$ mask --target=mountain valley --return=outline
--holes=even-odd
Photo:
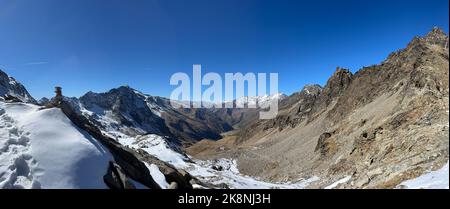
[[[277,100],[280,104],[277,118],[259,121],[259,108],[173,108],[169,99],[145,94],[128,86],[122,86],[103,93],[89,92],[78,98],[69,97],[35,100],[19,82],[0,70],[0,188],[153,188],[406,188],[418,185],[413,180],[434,171],[447,168],[447,181],[435,187],[448,187],[449,133],[449,36],[437,27],[423,37],[415,37],[405,48],[390,54],[384,62],[361,69],[354,73],[339,66],[323,87],[316,84],[304,86],[302,90],[291,95],[279,94],[248,98],[239,98],[232,103]],[[60,182],[52,183],[51,178],[58,178]]]

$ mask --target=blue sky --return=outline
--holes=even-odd
[[[324,84],[337,66],[349,68],[354,72],[361,67],[379,63],[391,52],[404,47],[416,35],[424,35],[434,26],[439,26],[448,33],[449,17],[449,0],[395,0],[362,1],[358,0],[326,1],[243,0],[129,0],[0,0],[0,68],[23,83],[34,97],[51,96],[55,85],[61,85],[66,96],[82,96],[86,91],[102,92],[121,85],[127,85],[152,95],[169,96],[174,87],[169,85],[170,76],[177,71],[192,73],[192,64],[202,64],[204,72],[275,72],[279,73],[279,90],[288,94],[300,90],[303,85],[310,83]]]

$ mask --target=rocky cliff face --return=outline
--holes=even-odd
[[[300,177],[320,176],[322,180],[317,182],[312,187],[323,187],[345,177],[350,177],[349,181],[338,186],[355,188],[392,188],[402,181],[419,175],[428,170],[439,168],[448,161],[449,141],[448,117],[449,77],[449,62],[448,37],[441,29],[435,28],[423,37],[415,37],[406,48],[390,54],[383,63],[364,68],[352,74],[349,70],[338,68],[328,81],[324,88],[317,87],[313,94],[308,88],[292,95],[280,103],[280,112],[277,118],[267,121],[258,121],[247,126],[238,135],[237,148],[219,153],[219,155],[237,158],[243,172],[276,181],[294,180]]]
[[[1,70],[0,71],[0,98],[2,98],[5,100],[22,101],[20,102],[36,103],[36,102],[33,98],[28,92],[22,84],[17,81],[13,78],[8,76],[6,73]]]
[[[151,133],[161,135],[168,135],[170,134],[167,128],[165,127],[163,119],[159,116],[161,111],[158,105],[156,98],[146,96],[129,87],[124,86],[116,89],[113,89],[105,93],[97,93],[89,92],[78,99],[80,103],[85,110],[90,112],[92,121],[96,121],[102,127],[110,126],[120,128],[126,133],[131,135],[138,134]]]

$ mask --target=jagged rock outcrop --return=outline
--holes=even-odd
[[[316,84],[307,84],[309,85],[305,85],[300,93],[303,93],[309,95],[315,96],[319,95],[322,91],[323,89],[320,85]]]
[[[335,153],[332,152],[336,149],[336,144],[333,139],[332,137],[332,133],[329,133],[327,132],[320,135],[315,149],[315,152],[320,152],[320,153],[322,157],[326,157],[331,155]]]
[[[288,127],[294,127],[301,123],[306,118],[309,123],[325,112],[331,123],[337,123],[350,112],[355,109],[371,102],[380,95],[388,91],[394,91],[393,87],[398,88],[399,79],[403,79],[405,74],[408,74],[412,81],[406,84],[421,87],[427,85],[432,86],[432,89],[445,90],[445,83],[439,83],[433,82],[437,80],[431,72],[426,72],[419,70],[427,68],[418,66],[426,60],[429,61],[441,57],[448,60],[448,54],[443,51],[436,51],[435,46],[448,50],[448,38],[442,30],[435,28],[424,37],[417,37],[413,39],[406,49],[393,53],[382,64],[363,68],[354,75],[347,69],[338,67],[331,77],[328,80],[324,88],[316,91],[312,98],[306,99],[301,97],[303,90],[299,93],[295,93],[281,103],[279,116],[275,119],[265,122],[259,121],[249,125],[246,129],[258,129],[261,125],[265,131],[277,127],[280,131]],[[241,133],[240,141],[245,141],[257,131],[246,132]],[[292,111],[297,102],[299,106],[297,112],[293,114]],[[412,68],[417,69],[413,71],[407,71]],[[439,56],[435,56],[436,52]],[[285,110],[289,110],[288,114]]]
[[[22,84],[17,81],[13,78],[8,76],[6,73],[1,70],[0,71],[0,98],[1,98],[6,101],[22,102],[33,103],[38,103],[34,99],[28,92]]]
[[[441,29],[438,27],[434,27],[426,36],[422,38],[424,42],[425,42],[432,45],[436,45],[441,47],[445,49],[449,49],[449,38],[447,34]]]
[[[107,172],[104,177],[104,181],[107,185],[109,188],[114,189],[136,189],[136,188],[128,179],[121,167],[117,164],[113,162],[110,162],[108,168]]]
[[[320,111],[320,110],[325,108],[335,99],[343,94],[344,94],[345,90],[349,87],[353,79],[353,75],[348,69],[344,69],[339,67],[337,67],[335,72],[333,74],[328,80],[327,83],[323,89],[316,103],[315,109],[317,109],[314,111]]]

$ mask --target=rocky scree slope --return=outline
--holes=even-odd
[[[284,181],[316,175],[322,178],[311,187],[322,187],[350,175],[350,179],[336,188],[393,188],[404,180],[416,177],[425,172],[442,167],[448,161],[449,137],[448,125],[449,67],[448,37],[441,29],[435,28],[423,37],[415,37],[406,48],[393,53],[381,64],[363,68],[354,74],[345,69],[337,68],[324,87],[317,86],[308,86],[300,92],[292,95],[281,102],[279,114],[275,119],[256,122],[248,125],[237,134],[236,149],[218,155],[238,159],[239,169],[247,174],[260,176],[271,181]],[[266,156],[262,158],[254,156]]]

